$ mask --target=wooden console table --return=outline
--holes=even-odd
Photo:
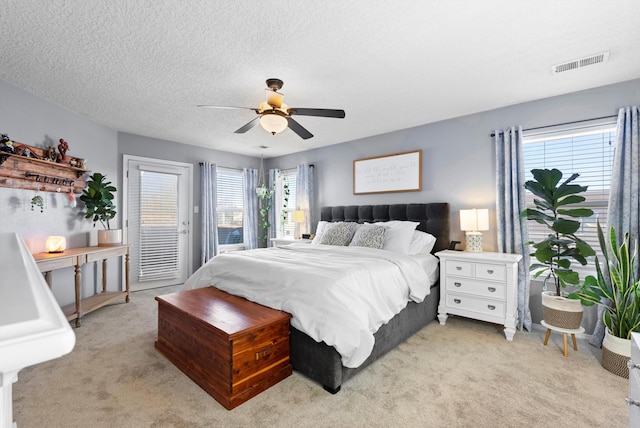
[[[61,253],[39,253],[33,255],[40,272],[44,272],[45,278],[50,289],[52,285],[51,278],[51,271],[63,268],[75,267],[75,304],[66,305],[62,309],[68,320],[76,319],[76,327],[81,326],[81,319],[84,315],[102,307],[124,296],[126,303],[130,301],[129,276],[129,245],[117,245],[119,246],[100,247],[96,246],[68,249]],[[102,260],[102,292],[86,298],[81,299],[81,266],[86,263],[92,262]],[[107,291],[107,258],[123,256],[125,260],[125,291]]]

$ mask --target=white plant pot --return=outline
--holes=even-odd
[[[121,245],[122,241],[122,229],[112,229],[110,230],[102,230],[98,231],[98,246],[114,246]]]
[[[629,371],[627,364],[631,356],[631,340],[629,339],[617,337],[610,334],[608,328],[605,332],[605,336],[602,345],[602,366],[609,371],[617,375],[625,378],[629,378]]]
[[[578,329],[581,323],[583,314],[583,307],[580,300],[566,298],[562,296],[557,296],[553,291],[542,291],[542,301],[544,317],[544,321],[549,324],[558,327],[568,329]]]

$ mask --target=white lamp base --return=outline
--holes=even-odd
[[[466,252],[479,253],[483,252],[482,245],[482,232],[466,232]]]

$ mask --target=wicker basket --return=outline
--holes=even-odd
[[[559,310],[543,306],[543,313],[544,321],[548,324],[557,327],[567,329],[576,329],[580,328],[583,315],[583,312],[571,312]]]
[[[629,369],[626,363],[629,361],[631,353],[631,340],[616,337],[610,334],[607,329],[602,345],[602,366],[607,370],[623,378],[629,378]]]

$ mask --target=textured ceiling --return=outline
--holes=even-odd
[[[329,145],[519,103],[638,78],[640,74],[640,1],[568,0],[513,1],[355,0],[344,1],[152,0],[86,0],[66,1],[4,0],[0,2],[0,78],[116,130],[232,152],[270,157]],[[265,78],[283,78],[285,102],[294,107],[337,108],[346,110],[345,120],[298,116],[296,120],[316,136],[304,141],[289,130],[273,137],[258,126],[243,135],[232,132],[256,116],[251,110],[200,109],[196,104],[255,107],[264,99]],[[609,62],[555,75],[551,73],[552,65],[609,50]]]

